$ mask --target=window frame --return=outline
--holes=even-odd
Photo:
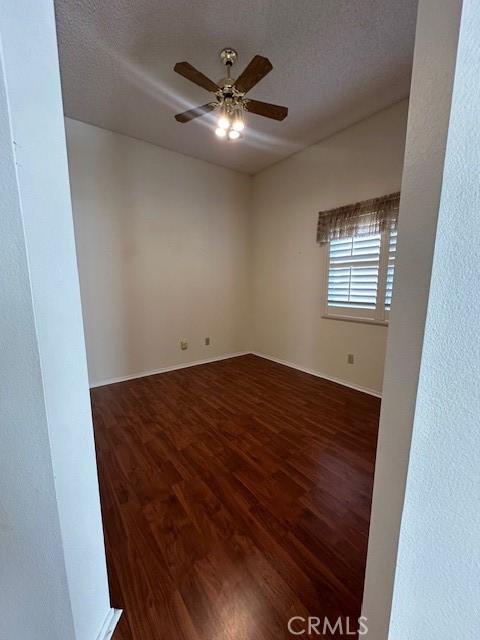
[[[387,280],[387,275],[389,263],[389,244],[392,230],[388,229],[380,233],[380,250],[378,262],[378,279],[376,305],[375,309],[370,310],[358,308],[336,307],[328,304],[328,287],[330,268],[330,241],[325,245],[324,258],[323,309],[322,318],[370,324],[376,325],[387,326],[389,322],[390,310],[386,308],[385,303]]]

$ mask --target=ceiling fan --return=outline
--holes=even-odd
[[[249,91],[274,68],[268,59],[259,55],[255,56],[236,80],[231,77],[231,69],[237,58],[237,52],[230,48],[225,48],[220,52],[220,57],[226,68],[227,74],[225,78],[216,83],[211,80],[186,61],[175,64],[174,71],[199,86],[214,94],[217,99],[174,116],[179,123],[185,123],[216,110],[219,115],[215,132],[218,137],[230,140],[236,140],[240,138],[245,126],[243,113],[248,112],[279,121],[283,120],[288,114],[288,108],[244,97]]]

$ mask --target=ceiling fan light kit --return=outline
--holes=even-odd
[[[257,55],[253,58],[239,77],[235,81],[231,76],[231,69],[237,58],[237,52],[230,48],[225,48],[220,53],[220,58],[226,68],[226,77],[217,83],[209,79],[187,62],[180,62],[175,65],[174,71],[203,88],[215,94],[216,100],[201,106],[176,115],[175,119],[181,123],[185,123],[214,111],[218,114],[215,131],[218,138],[234,142],[242,138],[245,127],[245,112],[250,112],[265,117],[281,121],[288,115],[288,108],[247,98],[244,95],[274,68],[267,58]]]

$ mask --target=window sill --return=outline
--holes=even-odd
[[[323,314],[322,319],[334,320],[338,320],[348,322],[367,324],[379,326],[388,327],[388,321],[384,321],[367,318],[346,316],[330,314]]]

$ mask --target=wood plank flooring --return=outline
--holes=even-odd
[[[350,616],[354,621],[360,616],[380,400],[252,355],[237,358],[92,389],[92,403],[112,604],[125,612],[113,640],[276,640],[295,637],[288,632],[287,623],[291,616]]]

